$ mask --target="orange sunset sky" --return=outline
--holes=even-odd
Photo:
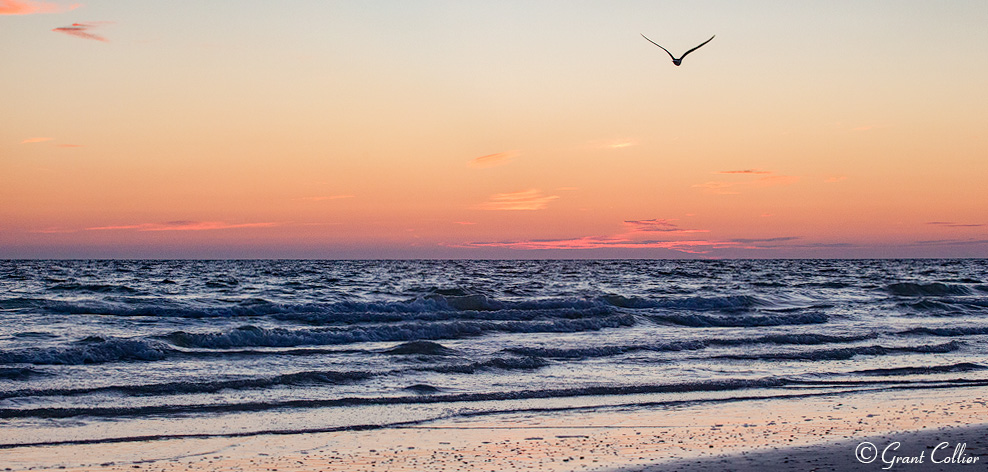
[[[987,257],[988,247],[988,5],[984,0],[920,1],[283,1],[0,1],[0,258],[430,258]],[[716,34],[715,39],[676,65],[641,33],[678,55]]]

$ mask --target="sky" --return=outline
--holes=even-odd
[[[983,0],[923,1],[376,1],[0,0],[0,258],[803,258],[988,257],[988,3]],[[677,66],[642,34],[678,55],[716,35]]]

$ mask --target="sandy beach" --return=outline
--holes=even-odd
[[[501,470],[595,471],[740,470],[883,470],[891,460],[894,470],[984,470],[988,452],[988,391],[982,388],[958,388],[938,390],[907,390],[767,400],[754,399],[712,403],[689,403],[651,408],[578,410],[552,413],[518,413],[439,421],[414,426],[365,431],[131,442],[108,444],[13,448],[0,451],[4,470],[133,471],[248,471]]]
[[[627,469],[644,472],[658,472],[662,471],[693,472],[716,470],[743,472],[750,471],[779,470],[802,471],[873,471],[877,470],[942,471],[985,470],[988,453],[988,426],[982,425],[966,427],[946,427],[930,430],[899,432],[839,442],[796,447],[772,447],[768,449],[661,463],[648,467]]]

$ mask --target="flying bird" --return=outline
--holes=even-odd
[[[642,34],[643,38],[662,49],[672,58],[672,61],[675,66],[680,66],[682,61],[687,55],[711,41],[715,36],[715,35],[710,38],[699,45],[689,50],[684,53],[678,58],[674,56],[665,48],[646,37]]]

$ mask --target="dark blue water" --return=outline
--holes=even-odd
[[[310,431],[362,426],[383,426],[446,417],[526,410],[546,411],[626,405],[650,409],[681,401],[720,401],[751,396],[776,397],[911,388],[941,388],[988,384],[988,260],[799,261],[0,261],[0,445],[283,431]]]

